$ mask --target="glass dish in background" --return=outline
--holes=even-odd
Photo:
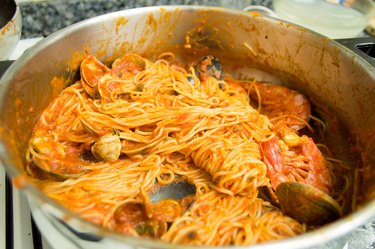
[[[333,39],[348,38],[358,37],[366,27],[370,19],[374,15],[375,7],[375,3],[371,0],[336,0],[338,1],[330,0],[273,0],[273,8],[280,18],[285,20],[305,27],[315,31]]]

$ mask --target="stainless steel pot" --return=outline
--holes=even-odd
[[[84,221],[74,214],[52,201],[28,182],[23,168],[25,149],[33,127],[38,116],[51,100],[55,90],[50,82],[55,77],[75,78],[80,60],[86,50],[104,60],[109,61],[119,55],[128,52],[136,52],[145,55],[157,54],[167,50],[179,50],[183,56],[189,57],[197,47],[208,53],[218,56],[225,63],[241,67],[229,67],[225,70],[237,68],[232,74],[253,77],[263,77],[259,80],[280,81],[302,92],[336,115],[347,132],[337,140],[336,134],[332,134],[331,147],[339,152],[348,151],[346,138],[351,137],[358,152],[355,160],[345,152],[340,156],[359,166],[358,185],[354,194],[359,206],[357,210],[334,222],[312,232],[290,239],[257,245],[251,248],[304,248],[335,239],[364,223],[375,214],[375,145],[374,140],[375,108],[375,70],[370,64],[343,45],[305,29],[282,21],[238,11],[207,7],[181,6],[171,6],[134,9],[113,13],[88,20],[64,29],[48,37],[27,52],[13,64],[1,79],[0,104],[1,135],[0,154],[8,173],[12,176],[28,197],[34,217],[40,228],[58,249],[60,243],[55,242],[57,237],[65,238],[69,248],[157,248],[191,248],[182,246],[171,245],[156,241],[134,238],[113,233]],[[186,36],[190,36],[190,43],[186,44]],[[54,235],[51,230],[59,232]]]
[[[8,59],[21,37],[22,23],[21,13],[19,8],[14,0],[0,0],[0,7],[1,5],[0,12],[0,61]]]

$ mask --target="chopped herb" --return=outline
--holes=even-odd
[[[196,239],[197,235],[198,234],[194,231],[192,231],[187,234],[188,239],[192,240]]]
[[[143,85],[141,84],[137,84],[139,85],[136,85],[135,91],[139,92],[143,92]]]

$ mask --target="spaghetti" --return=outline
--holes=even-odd
[[[90,221],[119,232],[136,236],[156,238],[173,243],[200,245],[246,245],[293,236],[306,231],[306,226],[285,215],[276,207],[258,197],[259,187],[271,188],[269,173],[260,150],[260,144],[271,141],[280,135],[268,117],[251,106],[248,92],[255,82],[249,84],[229,78],[206,77],[203,81],[195,72],[195,68],[186,69],[174,61],[174,53],[165,53],[154,62],[135,54],[126,55],[113,63],[110,69],[89,54],[81,64],[81,79],[65,89],[60,94],[44,111],[36,125],[27,152],[27,171],[37,186],[50,197]],[[148,195],[159,187],[182,180],[195,186],[195,194],[176,200],[168,199],[153,204]]]

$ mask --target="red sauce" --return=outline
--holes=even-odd
[[[26,181],[25,176],[21,175],[17,176],[12,179],[12,182],[13,186],[18,187],[16,188],[21,189],[25,187],[26,185]]]

